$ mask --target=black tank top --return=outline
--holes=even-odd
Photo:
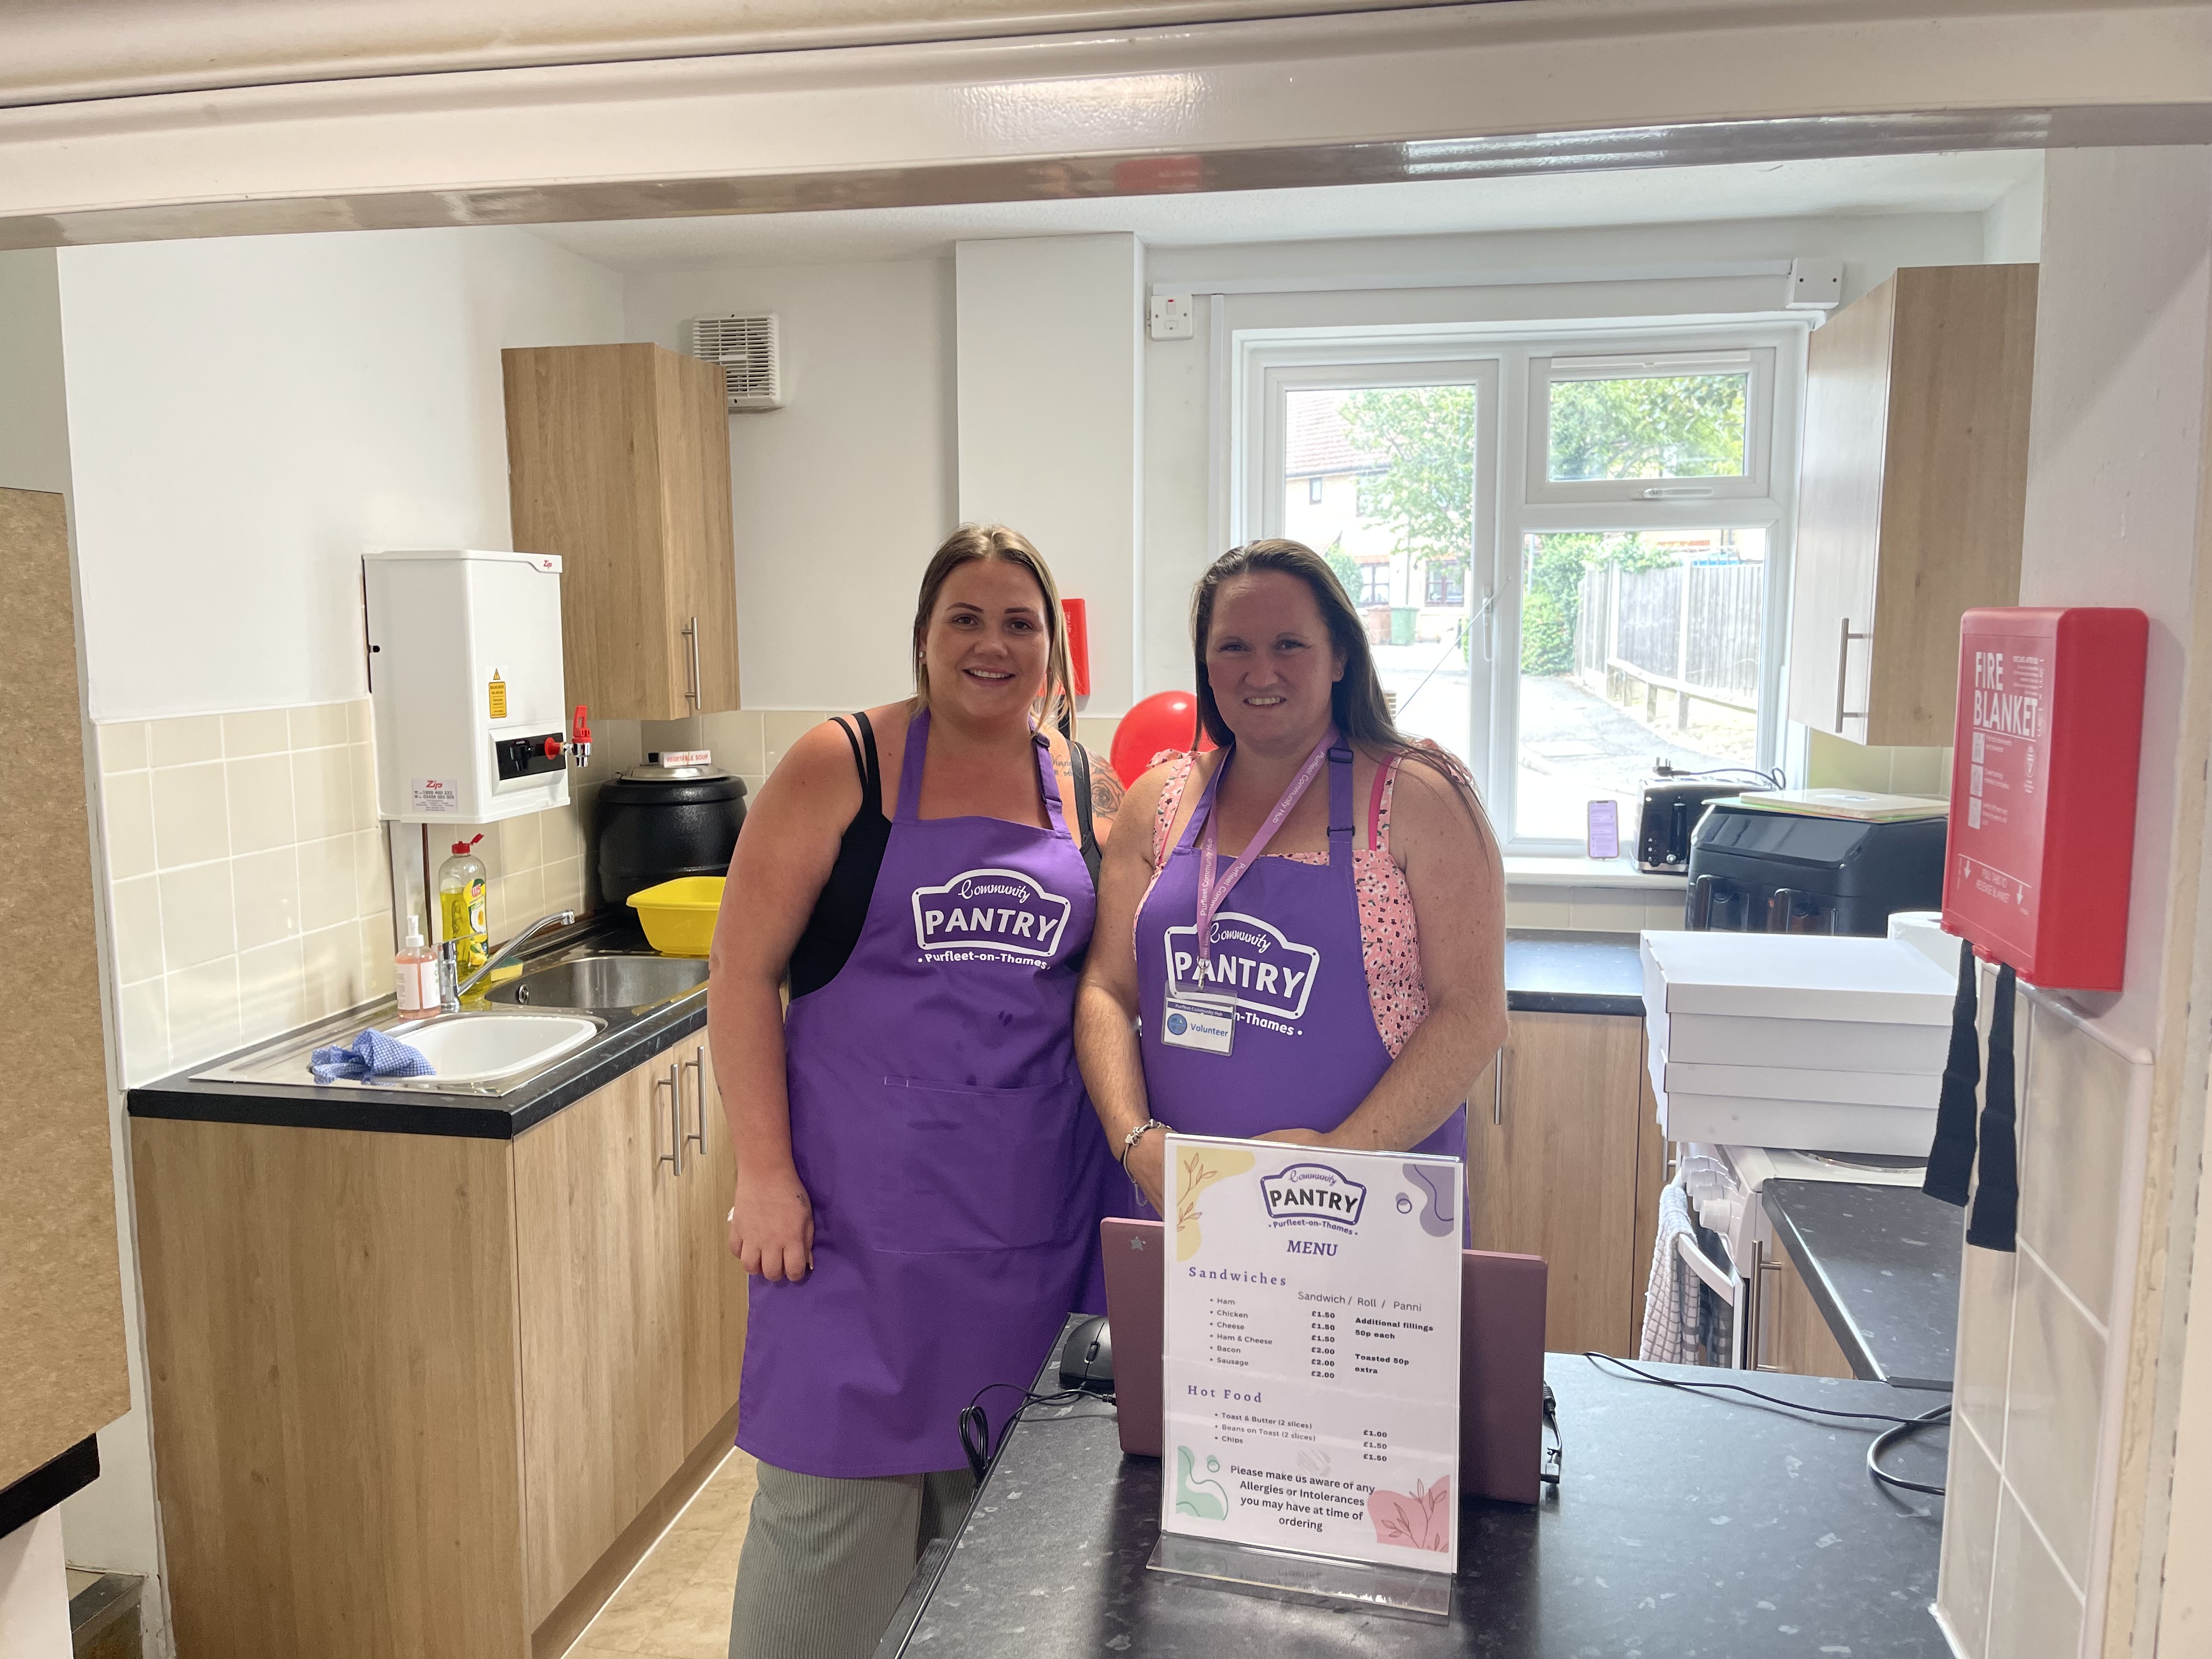
[[[860,805],[843,832],[833,868],[792,954],[789,965],[790,995],[795,999],[829,984],[844,967],[861,937],[892,827],[884,812],[879,757],[873,728],[864,711],[834,720],[851,746],[862,787]],[[1090,757],[1071,737],[1069,744],[1075,800],[1076,838],[1096,889],[1100,856],[1091,812]]]

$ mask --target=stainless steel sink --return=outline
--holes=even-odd
[[[704,959],[611,954],[581,956],[530,971],[491,989],[488,1002],[542,1008],[596,1010],[646,1008],[687,994],[706,982],[709,965]]]

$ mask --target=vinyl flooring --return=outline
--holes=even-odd
[[[754,1459],[733,1449],[575,1644],[566,1659],[726,1659],[733,1586],[756,1483]]]

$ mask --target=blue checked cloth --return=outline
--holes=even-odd
[[[350,1045],[335,1044],[316,1048],[311,1055],[311,1070],[317,1082],[326,1083],[340,1080],[368,1081],[383,1078],[409,1078],[434,1074],[434,1066],[418,1049],[381,1031],[373,1029],[364,1030]]]

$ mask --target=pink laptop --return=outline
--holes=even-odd
[[[1536,1256],[1469,1250],[1462,1252],[1462,1490],[1465,1494],[1528,1504],[1538,1502],[1541,1484],[1547,1263]],[[1162,1367],[1164,1228],[1160,1221],[1109,1218],[1102,1223],[1105,1279],[1121,1444],[1125,1454],[1160,1457],[1163,1440]]]

